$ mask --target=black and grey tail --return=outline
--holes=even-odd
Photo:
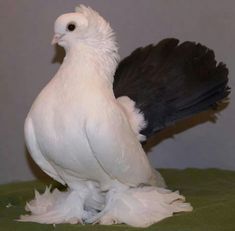
[[[177,121],[193,115],[199,112],[207,110],[216,105],[216,103],[226,97],[229,93],[229,88],[227,87],[228,77],[228,70],[223,63],[217,64],[213,51],[202,45],[191,42],[185,42],[180,45],[178,39],[164,39],[155,46],[151,45],[144,48],[138,48],[129,56],[122,61],[119,65],[115,75],[114,88],[114,93],[116,97],[127,96],[136,102],[136,107],[140,109],[143,113],[148,125],[141,133],[148,137],[170,125]]]

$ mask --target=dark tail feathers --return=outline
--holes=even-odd
[[[161,130],[177,121],[195,114],[196,113],[207,110],[216,105],[216,103],[226,97],[229,93],[229,88],[227,87],[228,77],[228,70],[223,63],[217,64],[213,51],[202,45],[191,42],[185,42],[180,45],[178,39],[166,39],[159,42],[156,46],[150,45],[144,48],[139,48],[121,62],[115,74],[114,89],[115,96],[117,97],[126,95],[136,102],[136,106],[143,112],[148,125],[141,133],[148,137],[156,132]]]

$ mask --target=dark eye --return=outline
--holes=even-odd
[[[76,29],[76,25],[73,23],[69,23],[67,26],[67,30],[70,31],[74,31]]]

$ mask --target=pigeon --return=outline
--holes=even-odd
[[[174,192],[166,188],[163,178],[151,165],[144,151],[141,143],[156,133],[178,121],[202,111],[210,109],[229,94],[228,81],[228,70],[223,63],[216,63],[213,51],[202,45],[191,42],[180,43],[177,39],[171,38],[162,40],[159,44],[136,49],[132,54],[120,62],[115,35],[110,25],[99,13],[87,6],[79,5],[74,12],[60,15],[55,22],[52,44],[57,44],[65,49],[66,54],[62,64],[55,75],[40,93],[34,102],[27,116],[24,127],[26,144],[31,155],[34,160],[42,170],[55,180],[68,187],[66,191],[52,190],[48,187],[42,195],[35,190],[35,198],[26,204],[25,209],[31,214],[23,215],[18,220],[48,224],[71,223],[71,224],[98,223],[108,225],[122,223],[136,227],[147,227],[178,212],[187,212],[192,211],[192,207],[178,191]]]

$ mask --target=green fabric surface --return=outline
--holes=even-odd
[[[37,181],[11,184],[0,186],[0,231],[76,231],[74,230],[89,231],[91,230],[96,231],[117,230],[130,231],[134,230],[175,231],[235,231],[235,172],[215,169],[200,170],[198,169],[190,169],[182,170],[164,169],[160,171],[163,175],[170,189],[175,190],[179,190],[182,194],[186,196],[188,202],[192,204],[194,208],[193,212],[177,214],[145,229],[141,228],[135,228],[125,225],[114,225],[110,226],[94,225],[75,225],[65,224],[53,226],[34,223],[23,223],[15,221],[21,214],[25,214],[24,208],[25,202],[33,198],[35,188],[42,192],[45,190],[45,183]],[[7,208],[10,203],[12,206]]]

